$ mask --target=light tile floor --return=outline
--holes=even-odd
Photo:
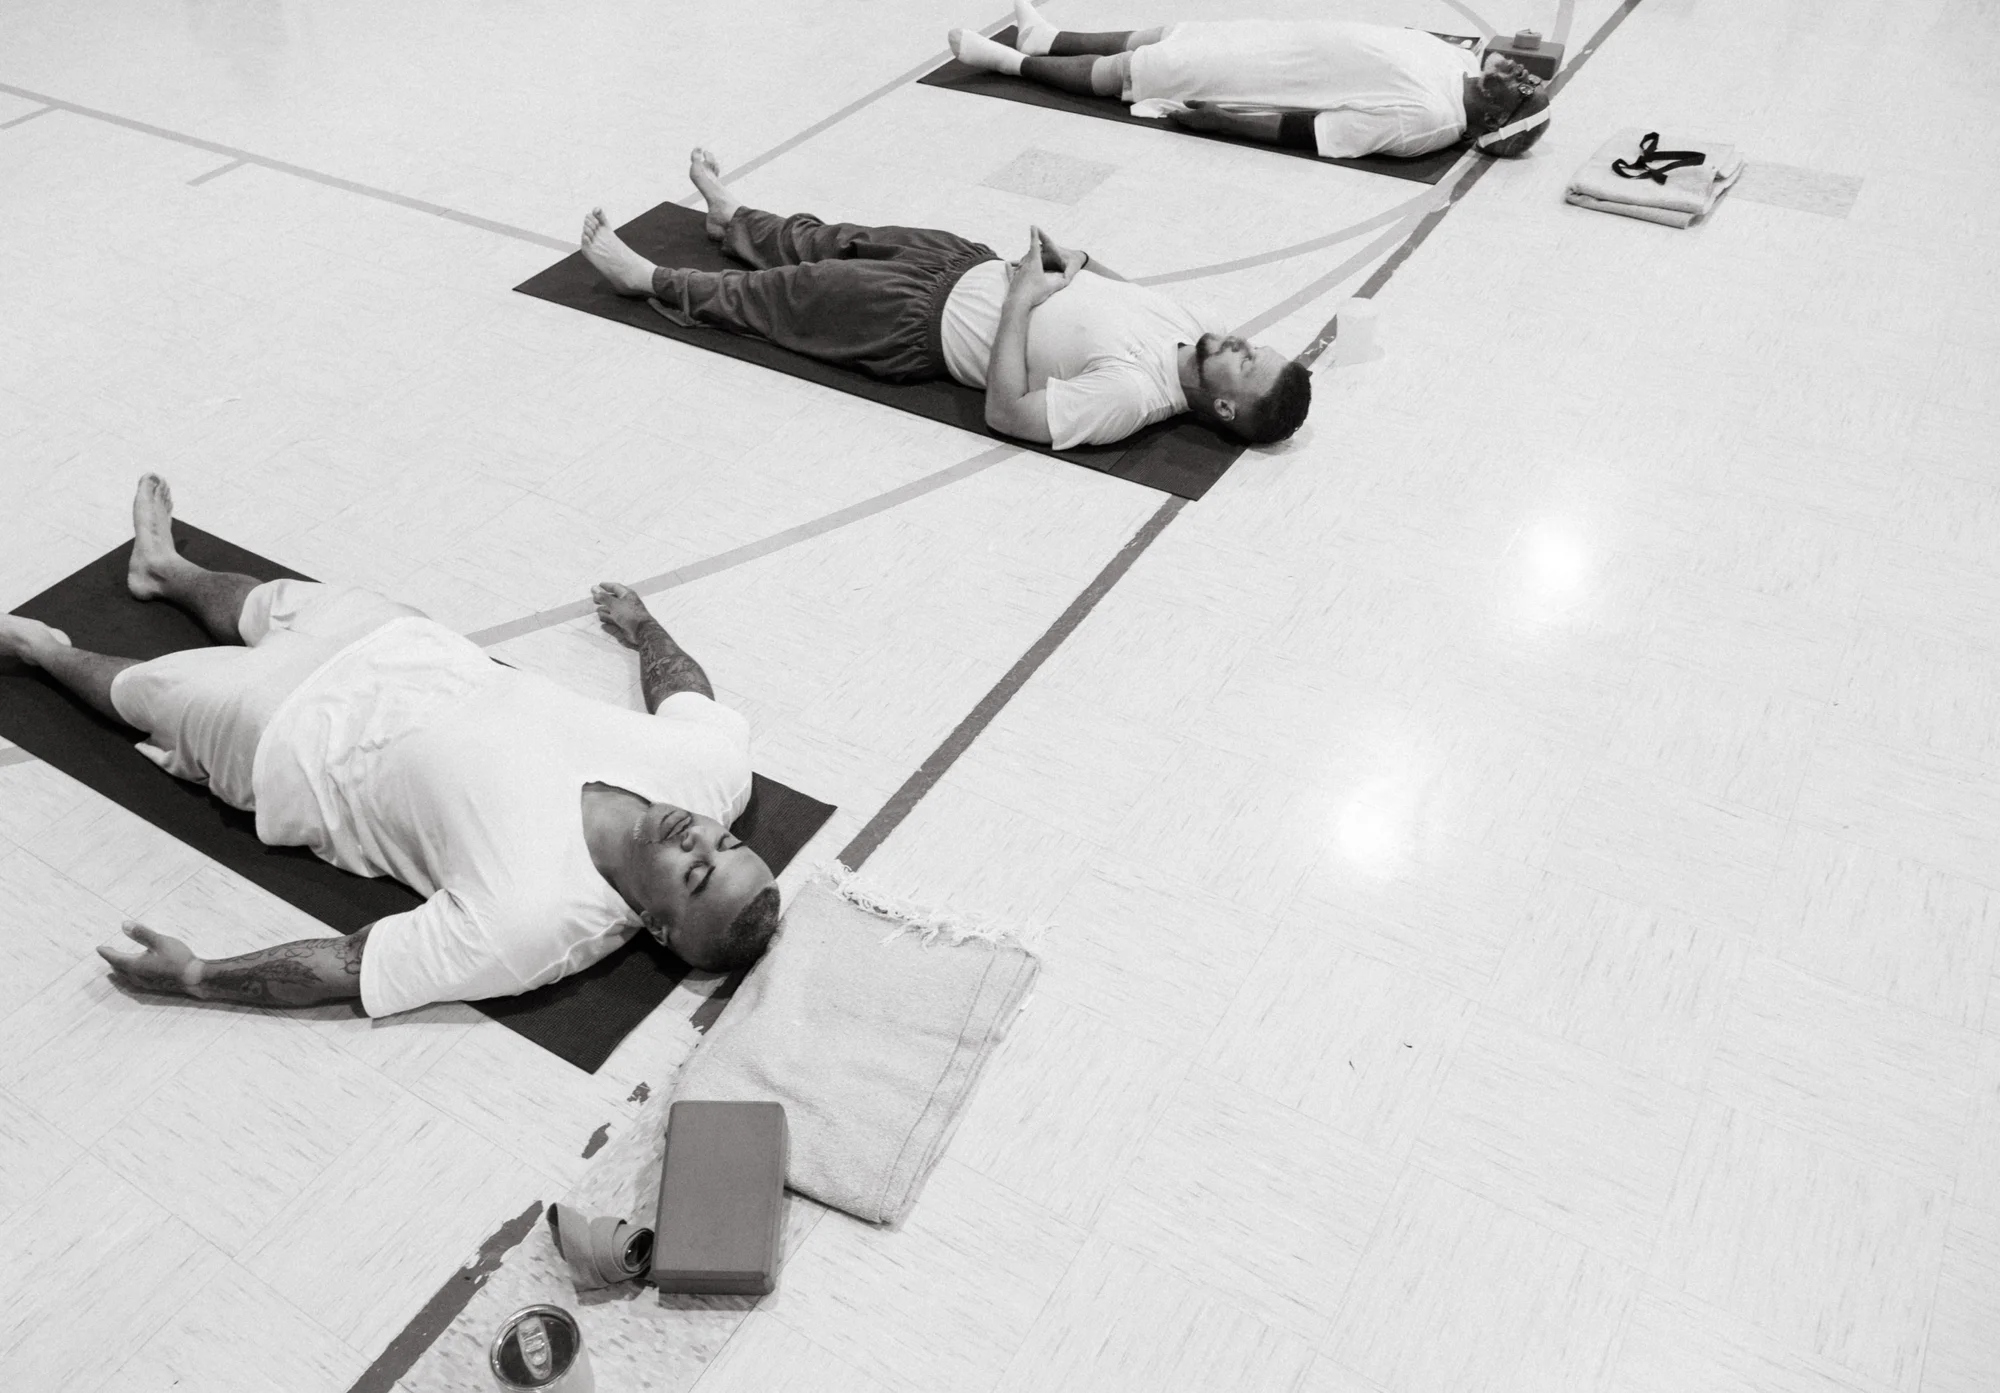
[[[660,1306],[656,1334],[678,1387],[884,1390],[1265,1389],[1323,1393],[1991,1393],[2000,1377],[2000,565],[2000,204],[1983,144],[1999,19],[1981,3],[1643,0],[1567,90],[1534,158],[1490,170],[1379,295],[1381,357],[1319,372],[1313,422],[1185,509],[870,864],[900,890],[1052,925],[1045,984],[907,1228],[883,1234],[833,1216],[803,1232],[780,1293],[739,1323]],[[813,521],[980,455],[987,442],[509,293],[598,202],[622,216],[683,193],[684,150],[713,144],[752,200],[859,218],[947,224],[1011,251],[1032,221],[1137,277],[1208,267],[1313,239],[1422,194],[1398,181],[910,85],[952,26],[1002,18],[925,0],[856,7],[259,3],[220,7],[17,0],[0,54],[0,605],[12,606],[121,539],[133,476],[162,468],[191,520],[303,569],[392,589],[470,632],[572,601],[598,576],[650,577]],[[345,1388],[488,1233],[576,1181],[591,1134],[621,1135],[687,1042],[666,1012],[587,1078],[460,1006],[384,1023],[137,1002],[110,989],[89,948],[134,914],[223,953],[312,931],[296,913],[32,761],[0,766],[0,1346],[26,1385],[75,1390]],[[1160,505],[1148,491],[1022,454],[875,516],[667,591],[657,607],[754,723],[761,768],[842,805],[810,855],[832,855]],[[1727,199],[1705,228],[1677,233],[1562,206],[1565,177],[1610,129],[1712,130],[1826,199]],[[1325,278],[1360,242],[1179,283],[1190,303],[1245,323]],[[612,699],[637,698],[626,657],[576,622],[503,644],[505,656]],[[1052,0],[1051,16],[1085,29],[1212,15],[1199,5]],[[1266,336],[1297,350],[1362,280],[1365,264],[1278,319]],[[1418,0],[1354,0],[1342,14],[1451,30],[1470,21]],[[1562,24],[1555,0],[1478,0],[1494,29]],[[1581,0],[1572,52],[1613,8]]]

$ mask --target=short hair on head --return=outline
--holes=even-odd
[[[719,936],[715,949],[704,965],[705,970],[721,973],[733,972],[748,968],[760,959],[768,949],[779,927],[781,915],[781,896],[774,883],[765,887],[748,901]]]
[[[1542,138],[1551,123],[1545,120],[1500,140],[1488,142],[1479,146],[1484,153],[1501,158],[1515,158],[1523,155]],[[1505,125],[1540,112],[1549,107],[1549,98],[1544,90],[1531,95],[1524,99]]]
[[[1226,427],[1230,432],[1249,444],[1269,444],[1288,439],[1305,420],[1311,405],[1312,385],[1311,373],[1303,364],[1294,359],[1283,367],[1270,388],[1253,402],[1244,404]]]
[[[1502,55],[1478,78],[1482,94],[1492,105],[1493,114],[1488,117],[1482,130],[1473,132],[1478,148],[1486,154],[1503,158],[1514,158],[1523,154],[1543,137],[1549,124],[1546,120],[1498,141],[1479,143],[1476,138],[1548,109],[1550,102],[1548,84],[1516,61]]]

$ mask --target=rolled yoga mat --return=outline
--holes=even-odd
[[[1074,94],[1020,78],[977,69],[953,59],[919,79],[919,84],[1159,130],[1176,135],[1223,142],[1432,185],[1440,181],[1466,149],[1464,141],[1413,159],[1378,154],[1356,158],[1325,159],[1312,150],[1293,149],[1225,134],[1187,130],[1164,120],[1134,117],[1125,102],[1112,98]],[[1012,47],[1017,31],[1012,25],[992,35],[996,42]],[[1463,36],[1437,35],[1443,40],[1464,47],[1475,46],[1479,40]]]
[[[1246,448],[1185,416],[1150,426],[1117,444],[1060,451],[993,433],[984,423],[984,393],[947,379],[918,383],[886,383],[855,370],[820,362],[760,338],[711,327],[685,327],[667,320],[643,298],[620,296],[576,253],[514,288],[519,292],[655,333],[929,419],[1091,468],[1192,500],[1200,498]],[[702,270],[745,269],[706,237],[703,213],[666,202],[617,229],[619,236],[655,265]]]
[[[422,897],[398,881],[347,874],[300,847],[268,847],[257,840],[253,814],[230,808],[202,787],[170,776],[133,748],[141,733],[94,712],[34,669],[0,659],[0,735],[342,934],[421,905]],[[594,1071],[691,970],[643,933],[592,967],[525,994],[473,1003],[486,1014],[583,1070]],[[93,651],[145,659],[213,642],[193,619],[171,604],[134,601],[125,587],[129,542],[38,595],[14,611],[64,630],[75,644]],[[748,808],[731,829],[762,856],[774,872],[783,870],[835,809],[758,774]],[[203,566],[270,579],[307,577],[176,520],[173,531],[182,553]]]

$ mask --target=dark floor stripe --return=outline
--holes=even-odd
[[[557,239],[539,233],[264,156],[180,132],[2,83],[0,92],[46,103],[50,109],[60,110],[219,155],[468,226],[561,251],[575,251],[575,239]]]
[[[1560,93],[1577,70],[1582,67],[1639,4],[1641,0],[1624,0],[1615,11],[1553,79],[1549,88],[1551,98]]]
[[[1186,505],[1185,499],[1170,498],[1148,519],[1048,629],[1007,672],[840,853],[839,860],[851,869],[859,869],[941,778],[1008,702],[1066,639]]]
[[[187,181],[189,187],[198,187],[246,165],[248,161],[241,159],[236,159],[220,167],[197,176]]]
[[[474,1259],[450,1278],[350,1388],[349,1393],[391,1393],[396,1383],[453,1323],[510,1252],[529,1234],[544,1208],[538,1200],[484,1241]]]

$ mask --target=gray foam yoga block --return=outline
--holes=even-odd
[[[669,1112],[651,1278],[659,1289],[680,1293],[762,1295],[775,1290],[780,1261],[783,1211],[782,1196],[788,1156],[788,1130],[783,1106],[776,1103],[688,1101],[674,1103]]]

